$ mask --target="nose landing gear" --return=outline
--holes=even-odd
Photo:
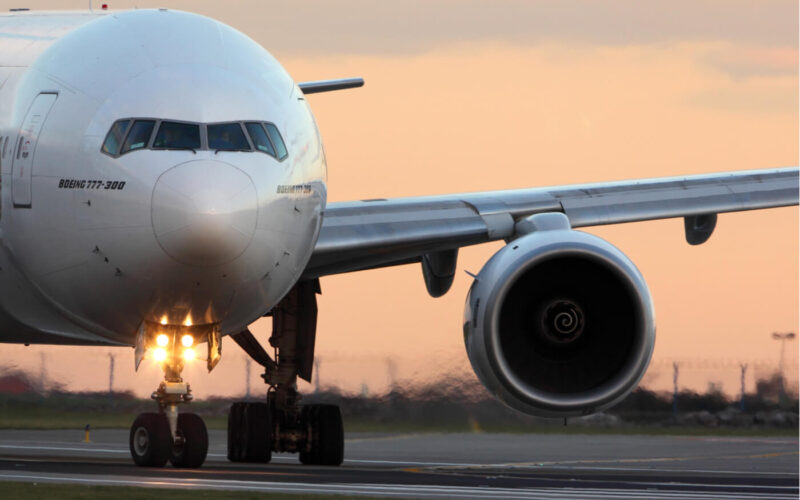
[[[184,360],[178,352],[177,342],[179,330],[177,329],[170,335],[161,332],[158,337],[165,379],[150,397],[157,402],[159,409],[157,413],[149,412],[138,415],[131,427],[129,439],[130,452],[136,465],[151,467],[163,467],[168,460],[173,466],[183,468],[196,468],[201,466],[205,460],[208,448],[208,435],[206,427],[201,417],[193,413],[178,413],[178,404],[189,403],[193,398],[189,384],[185,383],[180,376],[184,366]],[[208,340],[218,346],[218,334],[211,333]],[[184,345],[187,349],[191,347],[190,343]],[[141,334],[142,339],[147,337]]]
[[[297,390],[297,377],[311,381],[317,312],[315,295],[320,292],[318,281],[299,283],[273,310],[273,331],[269,343],[275,350],[275,361],[270,357],[248,330],[231,336],[254,360],[265,367],[264,380],[269,386],[266,402],[235,402],[230,409],[228,424],[228,459],[235,462],[270,462],[272,452],[284,452],[299,453],[300,462],[309,465],[339,465],[343,462],[344,436],[341,413],[336,405],[299,405],[301,397]]]

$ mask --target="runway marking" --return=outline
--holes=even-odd
[[[694,456],[686,457],[658,457],[636,458],[612,459],[573,460],[561,461],[523,462],[514,462],[495,464],[472,464],[474,465],[459,464],[452,466],[444,466],[444,468],[452,467],[465,468],[536,468],[548,466],[593,464],[612,463],[644,463],[667,462],[674,462],[695,460],[722,459],[747,459],[772,458],[781,456],[796,455],[800,454],[800,451],[792,451],[790,452],[779,452],[763,454],[749,455]]]
[[[676,436],[677,438],[686,440],[710,442],[751,443],[774,444],[793,444],[797,445],[800,441],[793,438],[769,438],[747,437],[729,437],[697,436]]]
[[[380,436],[360,438],[345,439],[345,443],[376,442],[384,441],[403,440],[419,438],[424,438],[431,435],[429,434],[422,434],[416,433],[414,434],[404,434],[388,436]]]
[[[85,477],[66,477],[59,475],[50,475],[16,474],[0,472],[0,479],[87,484],[103,484],[121,486],[218,489],[260,491],[273,491],[297,493],[331,493],[365,495],[377,495],[391,497],[412,495],[431,498],[439,497],[525,499],[531,498],[558,499],[630,498],[655,499],[693,498],[702,499],[727,499],[733,495],[743,499],[783,499],[798,498],[794,494],[759,493],[739,492],[734,490],[716,491],[632,489],[566,488],[496,488],[483,486],[469,487],[421,485],[391,485],[364,483],[348,484],[327,483],[313,484],[303,483],[261,482],[234,480],[207,480],[175,479],[168,481],[159,480]]]
[[[599,470],[624,471],[658,472],[705,473],[742,475],[744,473],[751,475],[779,475],[777,476],[798,475],[794,472],[751,471],[735,471],[721,470],[699,469],[678,469],[660,468],[656,469],[652,468],[611,467],[582,467],[578,468],[567,466],[560,466],[556,465],[547,467],[551,469],[578,470]]]
[[[9,445],[1,444],[0,449],[22,449],[31,450],[54,451],[87,451],[105,453],[130,453],[130,450],[113,449],[93,448],[83,447],[85,448],[65,447],[39,446],[17,445]]]
[[[130,450],[126,448],[98,448],[86,446],[86,447],[49,446],[12,445],[4,444],[0,444],[0,449],[20,449],[29,450],[52,451],[67,451],[90,452],[125,454],[129,454]],[[227,458],[227,454],[217,453],[208,453],[206,457]],[[289,458],[287,457],[275,457],[278,458]]]
[[[702,457],[666,457],[619,459],[599,459],[589,460],[497,463],[490,464],[470,463],[406,461],[390,460],[344,459],[344,464],[353,464],[403,466],[427,469],[534,469],[550,467],[569,469],[576,465],[606,464],[613,463],[649,463],[687,461],[697,459],[747,459],[770,458],[791,455],[799,455],[798,451],[750,455],[738,455]],[[109,448],[54,446],[35,446],[0,444],[0,449],[18,449],[48,451],[64,451],[93,452],[126,455],[130,453],[127,448]],[[580,467],[586,470],[627,470],[712,473],[733,474],[741,474],[741,471],[697,470],[669,469],[645,469],[598,467]],[[279,463],[296,462],[297,458],[293,456],[278,456],[272,458],[273,462]],[[746,471],[752,475],[786,475],[792,473],[782,472],[760,471]],[[227,454],[219,453],[208,453],[209,458],[227,459]]]
[[[103,448],[83,447],[82,448],[61,446],[36,446],[8,445],[0,444],[0,449],[17,449],[47,451],[69,451],[92,452],[120,454],[126,455],[131,452],[126,448],[112,449]],[[345,459],[344,463],[358,464],[403,465],[421,466],[425,467],[438,466],[444,466],[460,467],[475,466],[481,464],[469,463],[435,462],[418,462],[387,460],[375,460]],[[282,462],[287,461],[296,462],[297,458],[293,456],[273,456],[271,460]],[[227,459],[227,454],[215,453],[209,453],[206,457],[220,458]]]
[[[754,455],[743,457],[744,458],[771,458],[780,456],[793,455],[800,455],[800,451],[796,452],[780,452],[770,453],[758,455]],[[733,458],[739,458],[738,456]]]
[[[131,452],[126,448],[111,449],[105,448],[83,447],[82,448],[61,446],[34,446],[12,445],[0,444],[0,449],[18,449],[48,451],[73,451],[128,454]],[[396,465],[435,466],[472,466],[481,464],[470,463],[432,462],[416,462],[389,460],[371,460],[345,459],[344,462],[356,464],[360,463],[371,464]],[[273,456],[273,460],[282,461],[297,461],[297,457],[279,456]],[[206,457],[223,458],[227,458],[227,454],[215,453],[209,453]]]
[[[458,463],[436,462],[399,461],[387,460],[377,460],[355,459],[345,459],[344,462],[356,464],[360,463],[367,464],[399,465],[404,465],[436,467],[468,467],[482,464],[470,463]]]
[[[480,465],[473,463],[468,463],[434,462],[401,461],[391,460],[380,460],[358,459],[344,459],[344,463],[357,464],[395,465],[400,466],[421,466],[425,467],[440,466],[451,466],[455,467],[462,466],[469,466]],[[297,461],[297,456],[273,456],[271,460],[290,461]],[[227,455],[220,455],[225,457]]]

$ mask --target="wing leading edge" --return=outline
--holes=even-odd
[[[537,213],[560,212],[566,214],[573,228],[669,218],[683,217],[798,205],[798,167],[780,169],[758,170],[677,177],[436,196],[329,203],[325,211],[320,236],[304,276],[308,278],[420,261],[422,256],[470,245],[513,237],[516,221]]]

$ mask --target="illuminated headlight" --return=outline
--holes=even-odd
[[[188,348],[184,350],[183,355],[183,356],[186,361],[190,361],[194,359],[195,357],[195,352],[192,348]]]
[[[162,362],[166,360],[167,356],[167,351],[163,347],[159,347],[154,350],[153,355],[154,359],[159,362]]]
[[[194,341],[193,337],[188,334],[186,334],[182,336],[181,341],[182,345],[187,348],[192,346]]]
[[[162,347],[166,347],[168,345],[169,341],[169,337],[165,334],[159,334],[156,338],[156,342],[158,346]]]

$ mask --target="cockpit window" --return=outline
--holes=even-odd
[[[272,156],[276,156],[275,151],[269,139],[263,126],[263,124],[254,122],[250,122],[246,124],[247,130],[254,145],[257,150],[263,152]]]
[[[239,122],[227,123],[208,125],[207,128],[209,149],[219,151],[250,151],[251,148],[243,131]]]
[[[207,124],[161,120],[157,118],[126,118],[118,120],[112,124],[100,149],[105,154],[115,157],[140,149],[183,150],[192,150],[195,154],[199,150],[225,151],[262,152],[282,162],[288,155],[288,150],[277,127],[271,122],[231,122]],[[0,147],[4,144],[0,136]]]
[[[175,122],[163,121],[160,125],[153,144],[153,148],[174,149],[187,149],[196,150],[201,148],[199,125],[195,124]]]
[[[155,120],[136,120],[133,124],[120,152],[120,154],[123,154],[133,150],[144,148],[148,145],[155,124]]]
[[[119,120],[113,124],[107,135],[102,147],[103,152],[112,156],[116,156],[118,153],[124,137],[131,120]]]
[[[277,128],[274,124],[270,123],[265,123],[266,128],[270,138],[276,150],[278,160],[282,160],[288,155],[287,150],[282,138]]]

